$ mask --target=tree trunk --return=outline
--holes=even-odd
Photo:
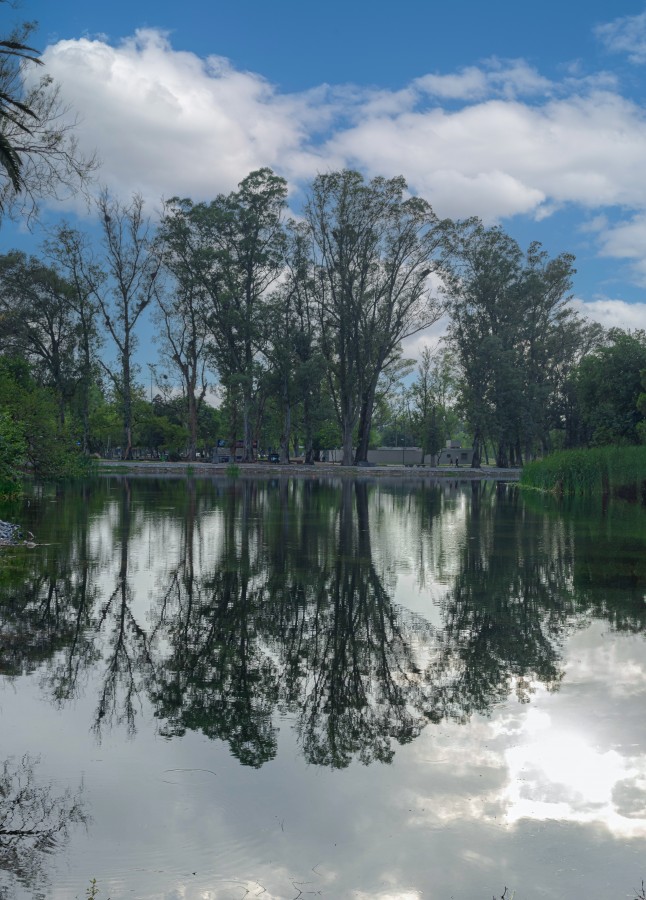
[[[289,463],[289,445],[291,433],[291,406],[285,392],[283,398],[284,407],[283,414],[283,428],[280,437],[280,463],[285,464]]]
[[[123,369],[123,393],[124,415],[124,447],[122,453],[122,460],[130,460],[132,457],[132,402],[130,378],[130,358],[129,353],[124,353],[122,371]]]
[[[197,441],[197,408],[194,387],[190,382],[187,385],[188,424],[189,436],[189,444],[187,457],[189,461],[195,461],[196,457]]]
[[[363,396],[359,422],[357,448],[355,458],[355,463],[367,461],[367,456],[369,447],[371,423],[374,404],[376,386],[376,382],[371,384]]]
[[[304,441],[305,446],[304,463],[310,465],[314,463],[313,432],[311,417],[311,406],[309,394],[305,396],[303,407],[304,409],[304,432],[305,430]]]
[[[353,448],[352,444],[354,425],[354,417],[350,414],[346,412],[343,418],[342,429],[342,460],[341,465],[346,466],[352,465],[353,457]]]
[[[245,383],[243,394],[243,456],[242,461],[248,463],[253,461],[252,435],[251,426],[251,392],[249,387]]]

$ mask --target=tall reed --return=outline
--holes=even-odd
[[[646,446],[627,446],[623,447],[605,447],[555,452],[541,460],[526,464],[521,475],[521,486],[567,494],[579,494],[628,493],[637,496],[646,492]]]

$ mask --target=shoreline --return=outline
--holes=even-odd
[[[303,478],[322,477],[382,478],[443,480],[447,479],[508,481],[519,482],[521,469],[486,467],[479,468],[465,467],[441,467],[390,465],[386,466],[343,466],[339,464],[317,463],[310,465],[295,463],[285,465],[261,462],[257,463],[235,463],[238,470],[235,478],[254,477],[294,477]],[[231,477],[228,470],[232,464],[225,463],[189,462],[163,462],[143,460],[122,461],[118,460],[99,460],[97,464],[100,475],[111,474],[158,475],[184,477]]]

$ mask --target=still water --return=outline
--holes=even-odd
[[[0,565],[0,898],[84,898],[91,878],[97,878],[101,899],[234,900],[323,897],[362,900],[486,900],[504,893],[519,900],[636,898],[646,871],[646,509],[622,503],[560,506],[503,484],[317,480],[168,480],[114,476],[82,485],[35,489],[24,505],[0,508],[0,517],[18,519],[35,533],[39,546],[2,549]]]

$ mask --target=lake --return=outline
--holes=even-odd
[[[462,481],[315,479],[183,479],[112,476],[81,484],[33,487],[23,502],[0,506],[0,517],[21,522],[34,533],[38,545],[0,550],[0,898],[85,898],[92,877],[97,879],[100,900],[238,900],[324,897],[363,900],[477,900],[558,898],[597,900],[638,897],[646,869],[646,509],[622,502],[562,502],[523,493],[516,485]]]

